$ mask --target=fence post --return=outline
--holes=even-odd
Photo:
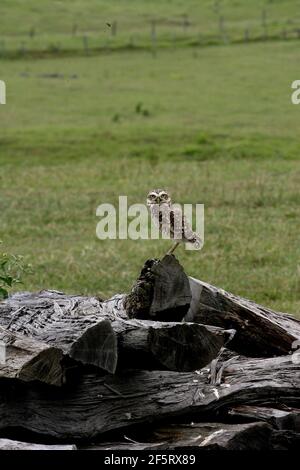
[[[268,36],[267,21],[267,14],[265,9],[262,10],[262,14],[261,21],[262,19],[263,36],[264,40],[267,40]]]
[[[33,27],[32,26],[29,32],[29,37],[33,39],[35,36],[35,28]]]
[[[0,104],[6,104],[6,85],[4,81],[0,80]],[[0,364],[2,363],[1,360],[1,346],[0,348]],[[1,345],[1,341],[0,344]]]
[[[185,13],[183,16],[183,31],[186,36],[187,30],[187,29],[190,23],[189,22],[188,17]]]
[[[198,42],[199,48],[201,46],[202,42],[202,35],[203,34],[199,33],[198,38]]]
[[[155,57],[156,57],[156,53],[157,53],[156,49],[157,45],[156,40],[157,39],[156,32],[156,21],[154,18],[151,22],[151,36],[152,52],[152,56]]]
[[[86,55],[90,54],[89,53],[89,49],[88,38],[85,34],[83,37],[83,47]]]
[[[244,34],[244,41],[247,42],[249,41],[249,30],[250,29],[246,28]]]
[[[174,32],[172,38],[172,40],[173,48],[176,49],[176,45],[177,39],[176,32]]]
[[[78,28],[77,24],[73,24],[72,29],[72,35],[73,37],[76,36]]]
[[[117,35],[117,21],[113,21],[111,29],[111,36],[114,37]]]
[[[1,40],[0,45],[0,55],[4,55],[5,53],[5,40]]]
[[[133,48],[135,46],[134,41],[134,36],[132,35],[131,34],[129,42],[129,46]]]
[[[219,2],[219,0],[216,0],[214,1],[213,10],[215,14],[219,14],[220,7]]]
[[[20,45],[20,54],[24,56],[26,51],[25,43],[23,40]]]
[[[227,43],[228,40],[225,28],[225,21],[223,16],[220,16],[219,19],[219,26],[221,41],[222,39],[224,43]]]

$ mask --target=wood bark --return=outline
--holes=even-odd
[[[76,446],[74,445],[53,445],[37,444],[24,442],[20,441],[16,441],[9,439],[1,439],[0,437],[0,450],[16,450],[20,451],[27,450],[41,450],[45,451],[54,450],[76,450]]]
[[[154,259],[146,261],[139,277],[132,289],[131,293],[125,297],[125,308],[127,313],[130,318],[148,319],[162,321],[181,321],[189,308],[191,300],[191,291],[188,278],[182,267],[173,255],[167,255],[161,260]]]
[[[129,317],[170,321],[181,320],[184,314],[185,321],[217,326],[226,330],[233,329],[238,331],[229,347],[242,355],[253,357],[269,357],[276,355],[288,354],[300,339],[300,321],[290,315],[274,311],[196,279],[187,277],[179,263],[173,255],[167,255],[161,260],[148,260],[145,264],[138,279],[129,295],[124,297],[123,304]]]
[[[289,354],[296,343],[295,342],[300,340],[300,321],[290,315],[276,312],[272,310],[259,305],[251,301],[234,295],[197,279],[190,278],[190,284],[192,295],[191,305],[189,311],[185,317],[187,321],[211,325],[215,325],[225,329],[235,329],[237,333],[231,342],[229,347],[241,354],[252,357],[269,357],[275,355]]]
[[[286,450],[295,451],[299,452],[300,440],[300,433],[288,430],[280,430],[276,431],[276,429],[271,436],[271,440],[272,450]]]
[[[37,380],[60,386],[65,380],[66,356],[85,364],[97,366],[112,373],[121,368],[165,369],[179,371],[189,371],[201,368],[215,358],[231,333],[219,328],[190,323],[173,323],[132,319],[128,319],[122,305],[123,296],[118,296],[101,303],[98,299],[67,295],[49,291],[44,291],[36,294],[18,294],[13,296],[0,306],[0,326],[9,354],[9,361],[0,366],[0,376],[17,377],[27,380]],[[11,363],[14,367],[7,368]],[[18,363],[16,356],[20,358]]]
[[[149,441],[143,442],[139,442],[135,433],[129,433],[130,437],[126,436],[119,442],[105,442],[89,446],[83,446],[82,449],[105,450],[127,450],[131,451],[142,450],[171,450],[176,452],[187,451],[191,454],[200,450],[272,450],[271,438],[272,434],[272,429],[268,424],[258,422],[245,424],[209,423],[203,423],[181,424],[171,424],[163,426],[157,426],[146,436]]]
[[[111,323],[97,314],[99,310],[99,303],[98,299],[75,296],[66,296],[62,293],[50,291],[42,291],[37,294],[26,293],[16,294],[0,304],[0,325],[12,334],[21,335],[46,344],[49,352],[49,346],[58,350],[64,355],[84,364],[93,365],[109,372],[114,372],[117,364],[117,341],[116,336],[111,327]],[[41,379],[39,376],[34,378]]]
[[[166,371],[125,371],[121,374],[101,376],[94,374],[85,374],[72,384],[67,384],[59,389],[40,384],[18,383],[14,380],[2,379],[0,383],[0,429],[22,427],[39,435],[72,441],[76,439],[90,439],[108,431],[117,430],[141,423],[152,422],[176,416],[184,416],[195,421],[208,414],[214,417],[216,412],[241,404],[271,406],[278,402],[293,407],[300,403],[300,364],[294,363],[291,356],[263,359],[232,359],[221,365],[222,379],[220,386],[211,383],[209,367],[194,373],[182,373]]]
[[[16,334],[6,330],[0,326],[0,346],[1,350],[0,377],[14,378],[18,378],[25,381],[36,380],[52,385],[61,385],[65,380],[65,370],[63,362],[63,354],[60,349],[24,336]]]
[[[248,420],[250,421],[257,420],[266,422],[276,429],[283,430],[289,430],[294,431],[300,433],[300,409],[293,408],[287,407],[282,407],[285,409],[281,409],[270,407],[266,407],[251,405],[253,406],[245,405],[241,405],[232,408],[228,410],[228,416],[241,420]]]
[[[193,323],[173,323],[144,320],[142,323],[140,320],[120,321],[115,320],[112,324],[112,328],[117,334],[119,342],[119,359],[118,366],[119,370],[123,368],[136,368],[148,370],[154,369],[159,370],[167,370],[183,372],[192,371],[199,369],[210,363],[218,354],[220,350],[231,336],[232,331],[229,331]]]
[[[300,388],[300,357],[296,350],[300,345],[300,321],[289,315],[276,312],[198,280],[187,277],[174,255],[158,260],[148,260],[129,295],[119,294],[105,301],[95,297],[68,295],[55,291],[43,291],[37,294],[19,293],[0,303],[0,429],[3,437],[23,440],[26,433],[48,442],[54,438],[60,443],[97,441],[99,447],[132,449],[294,449],[299,444]],[[141,441],[145,424],[154,430]],[[125,432],[129,439],[128,443],[115,436]],[[107,442],[107,433],[113,433],[116,442]]]

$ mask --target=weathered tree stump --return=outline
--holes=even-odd
[[[189,309],[191,300],[191,292],[188,278],[182,267],[173,255],[167,255],[161,260],[147,260],[138,279],[131,292],[126,298],[124,303],[127,313],[130,318],[148,319],[162,321],[181,321]]]

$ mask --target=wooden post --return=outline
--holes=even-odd
[[[129,45],[132,49],[135,45],[134,36],[132,35],[131,34],[129,41]]]
[[[263,36],[264,40],[267,40],[268,36],[267,23],[267,14],[265,9],[263,9],[262,12],[262,17],[261,17],[263,32]]]
[[[187,29],[190,23],[189,22],[188,16],[185,13],[183,16],[183,31],[186,36],[187,32]]]
[[[157,41],[156,30],[156,21],[154,18],[151,22],[151,44],[152,44],[151,48],[152,52],[152,55],[155,59],[157,52],[157,44],[156,39]]]
[[[111,36],[114,37],[117,35],[117,21],[113,21],[111,28]]]
[[[176,32],[174,32],[172,38],[172,40],[173,48],[176,49],[177,37]]]
[[[85,54],[88,55],[89,53],[89,49],[88,38],[85,34],[83,37],[83,46]]]
[[[73,37],[76,36],[78,28],[77,24],[73,24],[72,29],[72,35]]]
[[[32,26],[29,32],[29,36],[32,40],[35,36],[36,32],[35,33],[35,28],[33,27]]]
[[[151,22],[151,38],[152,42],[155,41],[156,41],[156,21],[154,18]]]
[[[21,55],[25,55],[26,49],[25,43],[23,40],[20,45],[20,53]]]
[[[104,46],[106,52],[109,53],[110,49],[110,40],[107,36]]]
[[[1,55],[3,56],[5,52],[5,40],[1,40],[0,45],[0,55]]]
[[[214,2],[213,9],[215,14],[218,14],[219,12],[219,8],[220,10],[219,0],[215,0]]]
[[[219,27],[221,40],[225,43],[227,43],[228,39],[226,34],[225,25],[225,21],[223,16],[220,16],[219,19]]]

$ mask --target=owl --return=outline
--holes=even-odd
[[[191,225],[184,215],[180,206],[178,205],[173,205],[170,197],[167,191],[160,189],[154,189],[148,193],[147,200],[147,205],[149,208],[152,219],[159,229],[162,234],[173,239],[175,243],[166,254],[172,254],[180,243],[190,243],[198,250],[202,245],[202,241],[199,235],[193,231]]]

